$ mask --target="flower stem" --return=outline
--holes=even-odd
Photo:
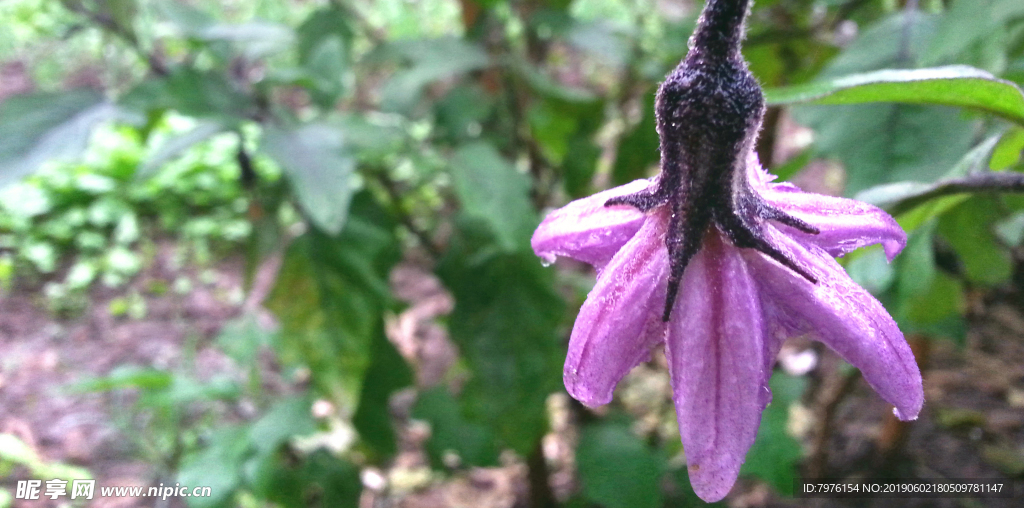
[[[750,0],[708,0],[698,22],[697,27],[690,41],[691,51],[699,51],[712,58],[716,57],[725,58],[738,55],[740,47],[744,34],[744,21],[749,11]]]
[[[1024,192],[1024,174],[1016,172],[1009,171],[1007,172],[981,172],[958,178],[950,179],[937,182],[929,189],[888,206],[888,211],[894,216],[910,210],[925,202],[942,196],[965,193],[994,192],[1010,192],[1017,193]]]

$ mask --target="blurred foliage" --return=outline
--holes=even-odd
[[[138,132],[128,126],[100,128],[92,137],[91,146],[80,163],[45,164],[30,177],[0,189],[0,265],[4,284],[9,287],[16,274],[24,281],[45,281],[44,292],[56,308],[66,308],[95,281],[108,286],[123,286],[156,256],[159,239],[166,236],[176,240],[175,264],[211,264],[217,251],[239,245],[250,236],[251,224],[246,215],[249,199],[243,194],[232,165],[236,141],[222,136],[161,167],[160,171],[144,181],[135,178],[147,149],[141,143]],[[175,116],[153,134],[153,138],[166,138],[176,124],[179,130],[191,122]]]
[[[611,421],[589,426],[583,430],[577,450],[577,459],[581,481],[581,493],[589,500],[610,508],[657,507],[663,505],[663,495],[659,486],[661,474],[666,467],[665,461],[629,429],[628,422]]]
[[[0,4],[0,185],[0,277],[6,287],[40,283],[56,308],[73,308],[94,282],[123,286],[152,263],[159,240],[174,240],[180,263],[211,264],[219,253],[242,252],[248,261],[248,282],[267,259],[284,259],[267,303],[281,329],[265,331],[248,315],[226,327],[216,344],[249,374],[248,383],[197,379],[187,372],[124,366],[78,387],[131,398],[148,423],[139,446],[169,480],[213,486],[214,498],[189,498],[190,506],[355,506],[361,492],[360,467],[387,464],[397,451],[389,398],[414,382],[410,367],[383,333],[385,318],[400,310],[387,279],[392,268],[409,252],[427,258],[456,303],[445,324],[461,355],[448,384],[418,387],[412,416],[431,425],[426,448],[435,468],[494,465],[506,449],[536,466],[542,436],[550,430],[546,399],[558,391],[566,336],[587,284],[570,269],[543,269],[527,242],[545,208],[656,172],[658,151],[652,96],[661,77],[684,55],[700,3],[611,0],[236,1],[116,0],[7,0]],[[909,246],[892,266],[876,248],[853,253],[844,261],[852,276],[882,300],[906,332],[963,339],[966,291],[1021,288],[1024,200],[1001,192],[1024,167],[1024,4],[1018,0],[759,0],[754,7],[744,53],[772,103],[758,149],[764,163],[788,179],[814,160],[829,159],[845,167],[845,192],[890,209],[910,234]],[[617,412],[582,425],[577,452],[580,489],[568,503],[626,508],[691,504],[695,501],[675,446],[636,433],[627,416]],[[775,396],[743,471],[788,494],[803,451],[786,430],[790,408],[804,391],[802,379],[774,377]],[[258,352],[270,349],[301,392],[278,397],[262,394]],[[256,417],[224,419],[215,412],[216,402],[244,396],[257,400]],[[145,301],[130,295],[110,306],[115,315],[141,316]],[[794,147],[779,142],[794,138],[789,116],[813,130],[813,141]],[[330,404],[327,420],[310,416],[313,399]]]
[[[2,433],[0,438],[0,473],[6,475],[16,466],[26,467],[32,478],[45,480],[54,479],[61,479],[67,481],[74,479],[88,479],[92,477],[88,471],[82,468],[58,462],[48,461],[38,455],[34,449],[13,434]],[[0,501],[5,500],[1,496]]]

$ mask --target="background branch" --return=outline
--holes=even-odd
[[[881,206],[894,215],[898,215],[914,208],[930,200],[944,196],[963,193],[992,192],[1024,192],[1024,173],[1009,172],[980,172],[963,177],[940,181],[920,191],[887,206]]]

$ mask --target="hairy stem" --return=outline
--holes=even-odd
[[[712,56],[732,56],[738,53],[744,33],[744,22],[749,10],[750,0],[708,0],[702,13],[690,42],[693,51],[700,51]]]

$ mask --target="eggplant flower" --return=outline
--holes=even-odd
[[[652,348],[664,343],[680,432],[692,485],[699,497],[710,502],[723,498],[732,488],[771,396],[767,383],[783,339],[805,334],[821,341],[862,372],[865,379],[883,399],[895,406],[895,414],[902,420],[915,420],[923,404],[922,377],[907,342],[880,302],[853,281],[834,259],[862,246],[881,243],[890,262],[905,246],[906,235],[891,216],[874,206],[848,199],[805,193],[792,184],[778,182],[760,166],[753,149],[764,111],[763,94],[738,53],[749,0],[708,0],[692,39],[690,53],[660,86],[655,106],[661,146],[661,173],[653,179],[637,181],[572,202],[546,216],[532,238],[533,251],[547,263],[562,255],[586,262],[598,269],[597,281],[581,309],[571,334],[563,379],[569,394],[589,407],[609,403],[617,383],[636,365],[649,359]]]
[[[820,232],[813,235],[785,225],[763,227],[772,245],[801,264],[817,282],[813,283],[759,250],[739,248],[716,227],[705,232],[701,248],[686,267],[670,321],[662,320],[671,266],[665,240],[671,219],[667,208],[644,212],[626,205],[604,206],[609,200],[657,187],[657,180],[640,180],[572,202],[548,215],[534,234],[532,244],[536,254],[549,263],[560,255],[591,263],[598,271],[597,281],[581,309],[572,332],[563,374],[568,394],[590,407],[610,403],[615,385],[635,366],[648,360],[653,347],[665,344],[679,427],[693,487],[702,500],[717,501],[729,493],[759,426],[762,412],[771,399],[768,383],[777,354],[785,338],[809,333],[862,371],[864,378],[884,400],[894,405],[896,415],[903,420],[915,419],[923,404],[922,377],[904,337],[880,302],[853,281],[833,258],[870,244],[881,243],[890,261],[905,246],[906,236],[890,215],[874,207],[857,201],[802,192],[790,183],[774,183],[753,155],[746,162],[751,187],[770,204],[816,227]]]

